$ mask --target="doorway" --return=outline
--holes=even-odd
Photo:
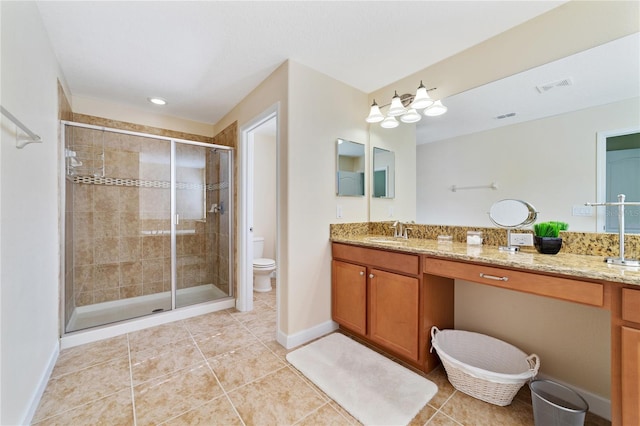
[[[618,194],[625,194],[627,202],[640,202],[640,129],[627,129],[598,134],[597,172],[598,186],[597,196],[598,202],[617,202]],[[616,206],[607,206],[597,212],[597,232],[619,232],[618,221],[618,210]],[[640,233],[640,206],[632,206],[625,207],[625,233]]]
[[[253,279],[254,237],[264,237],[264,250],[263,257],[274,259],[276,263],[275,275],[277,284],[279,275],[279,232],[280,228],[279,217],[279,157],[280,147],[278,127],[278,116],[279,104],[275,104],[241,128],[241,147],[240,151],[241,181],[239,186],[241,203],[240,210],[240,229],[238,234],[239,246],[239,260],[238,293],[236,308],[241,311],[253,311]],[[278,284],[273,291],[278,292]]]

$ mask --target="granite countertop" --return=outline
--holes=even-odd
[[[446,243],[438,243],[437,240],[410,238],[406,240],[392,238],[384,235],[332,236],[331,242],[343,243],[439,257],[454,260],[466,261],[513,268],[564,275],[569,277],[616,282],[636,285],[640,285],[640,267],[626,267],[607,264],[602,256],[596,256],[562,253],[551,255],[540,254],[534,251],[522,251],[515,253],[500,251],[497,246],[484,245],[480,246],[473,246],[458,242]]]

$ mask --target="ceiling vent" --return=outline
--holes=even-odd
[[[515,112],[511,112],[509,113],[508,113],[496,116],[495,119],[503,119],[513,117],[517,114]]]
[[[551,82],[536,86],[536,88],[539,92],[540,93],[545,93],[553,89],[571,86],[573,84],[572,79],[569,77],[567,78]]]

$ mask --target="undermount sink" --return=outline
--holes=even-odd
[[[366,241],[374,243],[396,244],[397,244],[401,245],[406,243],[407,241],[403,239],[400,239],[392,237],[366,237],[365,240]]]

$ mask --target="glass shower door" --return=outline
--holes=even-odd
[[[175,142],[175,222],[176,308],[207,302],[231,296],[230,289],[230,238],[229,201],[230,155],[229,151],[199,145]]]

